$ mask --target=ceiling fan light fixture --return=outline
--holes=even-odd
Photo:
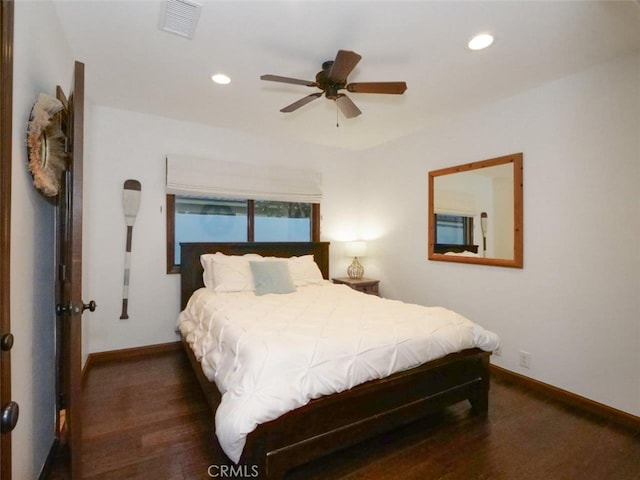
[[[219,73],[212,75],[211,79],[214,83],[222,85],[230,84],[231,80],[228,76],[220,73]]]
[[[484,49],[490,46],[494,42],[494,37],[489,33],[481,33],[474,36],[468,43],[468,48],[475,51]]]

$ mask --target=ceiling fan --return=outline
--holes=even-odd
[[[320,97],[324,94],[329,99],[336,101],[338,108],[348,118],[354,118],[362,113],[352,100],[346,94],[338,92],[345,89],[349,92],[358,93],[393,94],[403,94],[407,88],[406,82],[371,82],[347,83],[347,77],[355,67],[362,57],[353,51],[339,50],[334,60],[323,62],[321,71],[316,74],[315,81],[310,81],[268,74],[260,76],[261,80],[302,85],[319,88],[323,91],[311,94],[279,110],[286,113],[292,112]]]

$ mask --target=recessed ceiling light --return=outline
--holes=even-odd
[[[493,42],[494,38],[491,34],[487,33],[482,33],[473,37],[468,43],[468,48],[472,50],[481,50],[486,48],[490,46]]]
[[[215,74],[211,77],[213,81],[213,82],[224,85],[229,84],[231,80],[230,79],[229,77],[223,74]]]

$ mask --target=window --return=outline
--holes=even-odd
[[[435,214],[436,220],[435,239],[435,243],[440,244],[463,245],[473,245],[473,217],[455,215]]]
[[[243,242],[292,241],[296,242],[319,241],[319,204],[287,202],[226,199],[194,197],[175,195],[167,195],[167,273],[178,273],[180,261],[180,242]]]
[[[311,240],[312,204],[306,203],[300,203],[269,201],[255,201],[254,214],[255,228],[254,241],[293,241],[306,242]]]
[[[247,238],[247,201],[193,198],[176,196],[175,201],[174,256],[173,265],[180,265],[180,242],[212,241],[229,242],[244,242]]]

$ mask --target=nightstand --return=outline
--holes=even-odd
[[[368,278],[354,279],[347,277],[341,277],[337,278],[333,278],[332,281],[335,284],[344,284],[350,287],[355,290],[365,293],[379,296],[379,280],[370,279]]]

